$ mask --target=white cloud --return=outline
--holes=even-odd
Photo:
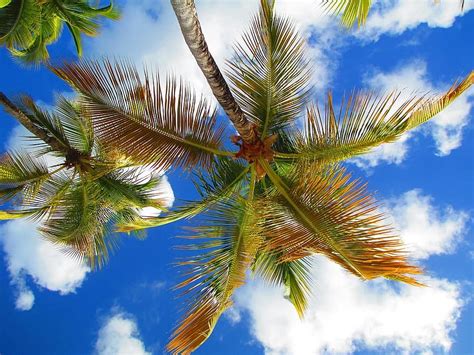
[[[398,198],[386,201],[386,207],[389,213],[392,215],[395,226],[399,231],[404,242],[407,246],[411,256],[417,259],[426,259],[430,256],[444,254],[453,252],[464,234],[466,233],[469,217],[467,213],[462,211],[458,211],[449,206],[443,209],[435,207],[432,197],[425,195],[419,190],[415,189],[407,192]]]
[[[415,136],[417,132],[424,132],[429,134],[433,137],[437,150],[436,154],[440,156],[450,155],[451,151],[461,146],[463,129],[467,126],[473,104],[474,90],[470,89],[425,125],[407,134],[396,142],[382,145],[367,155],[353,159],[354,163],[361,167],[373,167],[383,162],[395,164],[401,164],[407,156],[409,149],[409,138]],[[452,83],[433,83],[428,76],[426,63],[420,60],[416,60],[391,72],[384,73],[377,71],[366,76],[365,83],[369,88],[378,92],[385,93],[396,90],[401,92],[400,103],[409,98],[415,93],[419,96],[441,94],[448,90]]]
[[[396,288],[386,281],[363,282],[348,273],[332,262],[322,257],[317,257],[313,268],[315,293],[305,318],[300,320],[292,306],[283,296],[283,291],[258,282],[250,284],[238,292],[236,301],[239,307],[248,311],[251,318],[251,330],[254,337],[264,346],[266,354],[293,354],[298,355],[321,354],[347,354],[363,348],[380,350],[385,347],[394,348],[399,352],[406,352],[436,350],[449,351],[452,343],[452,332],[455,328],[463,303],[458,285],[446,280],[426,277],[421,280],[430,287],[419,288],[402,285]]]
[[[26,310],[27,301],[33,305],[33,300],[31,296],[31,291],[25,288],[26,281],[25,276],[29,275],[36,284],[51,291],[55,291],[63,295],[74,292],[80,287],[90,269],[83,263],[81,263],[67,255],[57,247],[40,237],[36,229],[36,225],[30,221],[22,220],[12,220],[0,226],[0,241],[3,246],[8,270],[12,279],[12,283],[17,286],[18,290],[17,309],[19,304],[23,305],[23,310]]]
[[[236,297],[237,310],[247,310],[251,318],[251,329],[253,336],[264,346],[266,354],[335,354],[350,353],[363,348],[378,350],[389,348],[402,353],[439,351],[448,352],[452,344],[452,337],[464,303],[459,284],[443,279],[425,276],[419,279],[428,286],[421,288],[379,280],[368,282],[361,281],[324,257],[318,255],[312,268],[314,294],[305,318],[300,320],[292,306],[283,296],[282,290],[271,288],[259,281],[250,283],[238,291]],[[442,209],[435,206],[431,197],[424,195],[418,190],[413,190],[387,202],[387,212],[391,213],[403,240],[412,248],[412,257],[419,260],[434,255],[453,252],[460,239],[466,232],[467,214],[449,207]]]
[[[25,286],[18,289],[19,293],[15,302],[15,308],[19,310],[26,311],[30,310],[33,306],[34,305],[35,297],[32,291]]]
[[[95,347],[96,352],[101,355],[151,355],[151,352],[146,351],[145,347],[140,337],[135,320],[122,313],[118,313],[108,318],[100,330]]]
[[[433,0],[382,0],[375,3],[370,14],[365,27],[357,35],[364,38],[373,40],[386,33],[394,35],[398,35],[408,30],[424,24],[432,28],[448,28],[452,26],[458,16],[462,16],[474,8],[474,1],[466,0],[463,12],[461,9],[459,0],[441,0],[437,2]]]

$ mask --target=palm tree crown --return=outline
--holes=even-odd
[[[12,55],[27,63],[37,63],[47,60],[49,56],[47,46],[57,41],[62,30],[63,24],[67,26],[74,40],[78,55],[82,56],[81,34],[96,36],[99,28],[98,20],[101,16],[116,20],[120,15],[114,8],[112,4],[101,8],[95,8],[89,5],[89,0],[4,0],[0,5],[0,44],[5,45]]]
[[[68,252],[81,259],[86,259],[92,267],[101,266],[108,258],[109,250],[117,244],[115,239],[109,236],[114,223],[134,220],[144,214],[144,208],[149,211],[148,207],[162,209],[165,203],[159,183],[159,176],[147,173],[147,167],[132,165],[129,160],[97,142],[93,132],[90,116],[80,104],[60,98],[53,113],[41,109],[28,97],[23,97],[17,106],[1,94],[0,102],[34,134],[32,148],[28,151],[13,151],[6,154],[0,161],[0,203],[13,202],[13,209],[0,212],[0,220],[28,217],[40,222],[39,230],[44,237],[64,248]]]
[[[198,201],[188,201],[162,216],[148,217],[133,212],[123,218],[120,207],[113,218],[104,218],[101,225],[115,225],[116,230],[123,232],[137,231],[200,215],[196,223],[183,238],[186,257],[181,263],[184,279],[177,287],[187,300],[187,308],[168,345],[168,350],[174,353],[188,353],[194,351],[209,337],[221,314],[232,305],[232,293],[244,283],[248,270],[273,284],[284,286],[287,297],[302,317],[307,306],[311,282],[309,272],[312,254],[323,254],[356,276],[365,280],[381,277],[416,285],[420,268],[411,264],[400,240],[391,228],[383,223],[384,217],[377,209],[377,203],[361,181],[353,179],[340,164],[345,160],[370,151],[378,145],[396,140],[405,132],[418,126],[436,115],[474,83],[474,72],[439,97],[414,97],[402,101],[398,92],[382,95],[356,90],[337,107],[329,94],[324,108],[310,103],[309,71],[304,42],[289,20],[274,14],[273,1],[263,0],[259,11],[228,64],[229,86],[208,51],[192,0],[171,0],[187,43],[199,43],[200,48],[190,48],[213,90],[238,132],[230,141],[238,147],[238,152],[229,150],[223,141],[225,129],[218,123],[215,112],[206,100],[198,96],[183,82],[170,76],[162,80],[159,75],[146,71],[139,73],[131,64],[87,61],[56,67],[52,70],[78,92],[77,106],[81,113],[72,122],[82,122],[84,116],[105,152],[105,158],[91,157],[91,144],[81,143],[72,157],[65,156],[64,167],[72,165],[86,177],[96,171],[89,180],[94,187],[101,179],[102,163],[108,167],[110,151],[134,164],[161,169],[178,168],[194,172],[194,182],[202,198]],[[40,122],[30,114],[33,121],[59,139],[71,130],[69,120],[60,133],[56,133],[57,119]],[[70,192],[78,206],[86,205],[81,194],[87,184],[78,181]],[[109,201],[109,195],[101,193],[87,200],[94,211]],[[140,206],[136,198],[121,197],[121,207]],[[67,201],[58,204],[61,218],[70,216]],[[52,217],[53,225],[43,228],[48,236],[57,229],[54,223],[66,223]],[[65,218],[87,228],[87,232],[94,231],[79,218]],[[297,122],[305,114],[305,124],[302,129]],[[27,197],[31,190],[20,185]],[[107,191],[102,185],[93,191]],[[76,235],[81,241],[88,233]]]

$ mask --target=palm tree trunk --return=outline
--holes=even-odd
[[[258,139],[254,126],[245,116],[235,100],[225,80],[209,50],[198,18],[194,2],[193,0],[171,0],[171,2],[185,40],[198,65],[203,73],[215,97],[230,119],[244,141],[249,144],[255,143]]]
[[[67,153],[68,149],[56,139],[48,134],[48,132],[34,124],[27,116],[24,112],[23,112],[13,103],[0,91],[0,104],[2,104],[7,112],[8,112],[13,116],[27,129],[34,135],[42,140],[52,148],[53,150],[60,151]]]

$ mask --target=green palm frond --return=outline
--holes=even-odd
[[[339,264],[350,272],[363,279],[370,279],[381,277],[400,280],[417,285],[417,281],[411,276],[421,273],[420,269],[409,264],[402,243],[389,227],[383,224],[384,216],[377,212],[377,205],[371,195],[366,192],[366,187],[357,181],[352,181],[342,168],[324,169],[315,169],[315,165],[304,165],[288,180],[284,181],[276,174],[268,163],[264,164],[267,174],[275,185],[274,189],[258,208],[261,213],[261,221],[268,248],[282,253],[284,261],[295,260],[316,253],[321,253]]]
[[[39,158],[36,158],[25,152],[12,152],[5,155],[0,162],[0,201],[5,202],[16,197],[21,197],[20,202],[22,205],[27,200],[34,197],[38,192],[41,186],[51,175],[45,161]]]
[[[285,296],[293,305],[301,318],[303,317],[308,305],[308,300],[311,295],[310,285],[311,283],[311,262],[309,258],[304,258],[288,261],[282,261],[282,254],[278,252],[274,252],[261,250],[257,255],[252,268],[256,274],[261,277],[270,284],[276,286],[283,286],[285,291]]]
[[[358,26],[359,27],[364,25],[369,13],[372,4],[372,0],[323,0],[323,5],[327,11],[337,15],[342,13],[341,20],[343,25],[349,28],[353,26],[356,21]]]
[[[63,125],[58,116],[38,106],[30,96],[22,96],[19,101],[17,106],[28,118],[35,126],[45,132],[48,137],[52,137],[66,150],[70,148],[70,143],[65,134]],[[38,147],[45,149],[41,152],[45,153],[51,151],[51,147],[41,139],[37,138],[35,142]]]
[[[182,247],[195,253],[179,264],[186,267],[184,274],[186,279],[177,286],[184,289],[190,304],[181,322],[174,331],[172,340],[168,343],[167,350],[175,354],[192,352],[208,338],[221,314],[232,305],[231,297],[234,291],[244,283],[247,270],[253,262],[261,242],[252,206],[254,197],[255,172],[253,172],[249,191],[246,200],[236,199],[220,202],[212,207],[206,217],[207,225],[191,229],[194,233],[187,237],[192,243]]]
[[[212,165],[208,175],[198,174],[198,178],[195,185],[202,197],[200,201],[185,201],[184,205],[179,206],[174,210],[167,213],[163,216],[152,218],[144,218],[139,216],[134,220],[129,220],[125,223],[117,225],[117,231],[122,232],[131,232],[172,223],[182,219],[189,219],[201,213],[206,211],[215,204],[223,201],[229,198],[237,191],[242,189],[245,177],[251,168],[243,166],[240,162],[225,158],[219,158]]]
[[[171,77],[166,80],[165,84],[161,84],[159,76],[145,72],[143,80],[135,68],[129,64],[89,62],[84,62],[77,64],[69,64],[53,69],[60,77],[67,81],[81,93],[80,99],[81,103],[91,116],[96,133],[104,146],[116,148],[137,162],[144,164],[151,164],[155,167],[163,169],[180,166],[189,169],[198,166],[209,167],[215,153],[220,154],[221,140],[223,129],[216,126],[216,115],[204,99],[200,99],[184,84]]]
[[[164,192],[157,189],[160,183],[160,178],[152,176],[146,179],[137,177],[141,169],[122,170],[116,170],[111,173],[99,178],[95,182],[105,196],[101,197],[102,200],[104,198],[108,201],[118,210],[129,208],[129,207],[138,208],[152,207],[162,209],[165,204],[165,196]]]
[[[5,45],[12,55],[24,62],[36,64],[46,61],[49,57],[47,46],[57,41],[60,36],[64,22],[73,36],[78,55],[82,55],[81,35],[93,36],[97,35],[100,25],[99,21],[102,16],[111,19],[118,19],[119,14],[112,4],[101,8],[95,8],[90,6],[87,0],[13,0],[0,8],[0,43]]]
[[[258,124],[262,138],[293,122],[304,108],[309,92],[309,82],[310,74],[308,61],[304,56],[305,42],[288,19],[280,17],[274,14],[272,1],[262,0],[259,14],[254,18],[250,31],[243,36],[242,43],[236,46],[233,58],[228,62],[229,68],[228,73],[238,102],[251,121]]]
[[[6,6],[0,9],[0,44],[5,44],[9,48],[13,48],[17,49],[30,47],[40,33],[41,21],[41,9],[37,5],[36,0],[13,0]]]
[[[40,24],[40,32],[36,36],[33,42],[29,46],[23,47],[10,47],[9,50],[12,55],[27,64],[32,63],[36,64],[41,62],[50,57],[47,46],[57,41],[60,35],[62,28],[62,24],[61,19],[57,17],[46,16],[42,10]]]
[[[42,225],[39,229],[43,236],[54,243],[65,246],[70,254],[81,260],[87,260],[92,267],[101,267],[108,259],[110,251],[114,249],[116,242],[113,238],[108,237],[111,233],[109,225],[114,215],[113,206],[99,197],[100,191],[98,190],[97,185],[81,181],[75,184],[64,195],[54,211]]]
[[[414,96],[404,101],[400,100],[400,94],[394,93],[384,96],[378,96],[372,93],[356,92],[344,103],[338,111],[334,108],[331,95],[329,93],[326,108],[322,112],[317,106],[313,106],[308,109],[305,131],[293,137],[294,145],[299,153],[288,153],[276,154],[276,158],[305,159],[327,163],[336,162],[366,153],[381,144],[395,141],[404,133],[433,118],[450,104],[474,83],[474,72],[471,72],[465,79],[458,84],[453,85],[446,93],[438,97],[430,98]]]
[[[369,14],[370,9],[372,5],[372,0],[320,0],[327,11],[336,15],[342,14],[341,19],[342,24],[348,28],[351,28],[357,21],[357,26],[360,27],[364,25]],[[461,10],[464,10],[465,0],[459,0],[460,4]],[[441,0],[433,0],[433,4],[437,4]],[[451,0],[444,0],[449,1]]]
[[[46,217],[40,228],[41,233],[48,239],[53,242],[67,247],[68,252],[80,259],[85,259],[93,267],[101,267],[108,259],[109,255],[117,246],[116,238],[111,237],[114,225],[120,222],[139,218],[140,209],[146,207],[163,208],[165,195],[157,189],[160,180],[154,177],[145,179],[137,177],[140,173],[139,169],[121,170],[120,169],[96,179],[89,179],[82,177],[59,176],[43,185],[38,197],[31,203],[31,208],[36,208],[41,217]],[[93,176],[93,173],[87,174]]]

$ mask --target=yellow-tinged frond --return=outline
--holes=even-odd
[[[9,220],[23,218],[28,216],[33,212],[27,211],[2,211],[0,210],[0,220]]]
[[[285,182],[265,163],[266,171],[275,186],[274,191],[258,206],[268,249],[280,252],[284,261],[295,260],[316,253],[322,253],[355,275],[364,279],[372,279],[378,277],[396,279],[413,284],[420,284],[411,276],[422,273],[419,268],[409,264],[407,255],[400,240],[389,227],[383,224],[384,216],[377,212],[377,205],[371,195],[367,194],[365,186],[356,181],[351,181],[344,169],[338,168],[331,170],[311,169],[311,165],[305,165]]]
[[[167,346],[168,351],[174,354],[189,353],[195,350],[209,337],[222,313],[232,305],[231,297],[235,289],[243,285],[247,271],[253,261],[261,242],[255,220],[255,214],[252,205],[256,177],[254,171],[249,193],[245,201],[234,199],[224,202],[220,202],[211,209],[207,217],[209,226],[192,228],[194,234],[187,237],[192,243],[182,247],[190,251],[194,251],[194,255],[185,259],[179,264],[186,267],[185,278],[177,287],[183,289],[190,303],[182,320],[173,333],[173,337]]]
[[[381,144],[395,141],[404,133],[433,118],[464,92],[473,85],[474,75],[472,71],[465,79],[458,84],[453,85],[447,92],[439,97],[432,98],[415,96],[402,101],[399,93],[392,93],[385,96],[378,96],[372,93],[354,92],[347,100],[343,100],[339,110],[334,109],[332,94],[329,94],[325,108],[321,110],[318,106],[313,106],[308,109],[305,131],[294,133],[290,147],[298,152],[289,152],[275,153],[275,158],[292,159],[300,159],[325,163],[333,163],[366,153]]]
[[[204,99],[200,99],[182,82],[170,76],[163,85],[158,74],[140,73],[130,64],[120,63],[83,61],[77,64],[65,64],[60,67],[53,68],[53,71],[79,91],[81,95],[79,101],[90,115],[97,135],[104,147],[115,147],[138,163],[150,164],[158,168],[166,169],[179,166],[189,169],[198,166],[209,167],[214,156],[223,152],[218,151],[221,145],[222,127],[216,127],[216,114]]]
[[[372,0],[323,0],[323,6],[330,12],[337,15],[342,13],[341,20],[342,24],[349,28],[353,26],[355,22],[357,22],[358,27],[363,26],[367,18],[372,4]]]

